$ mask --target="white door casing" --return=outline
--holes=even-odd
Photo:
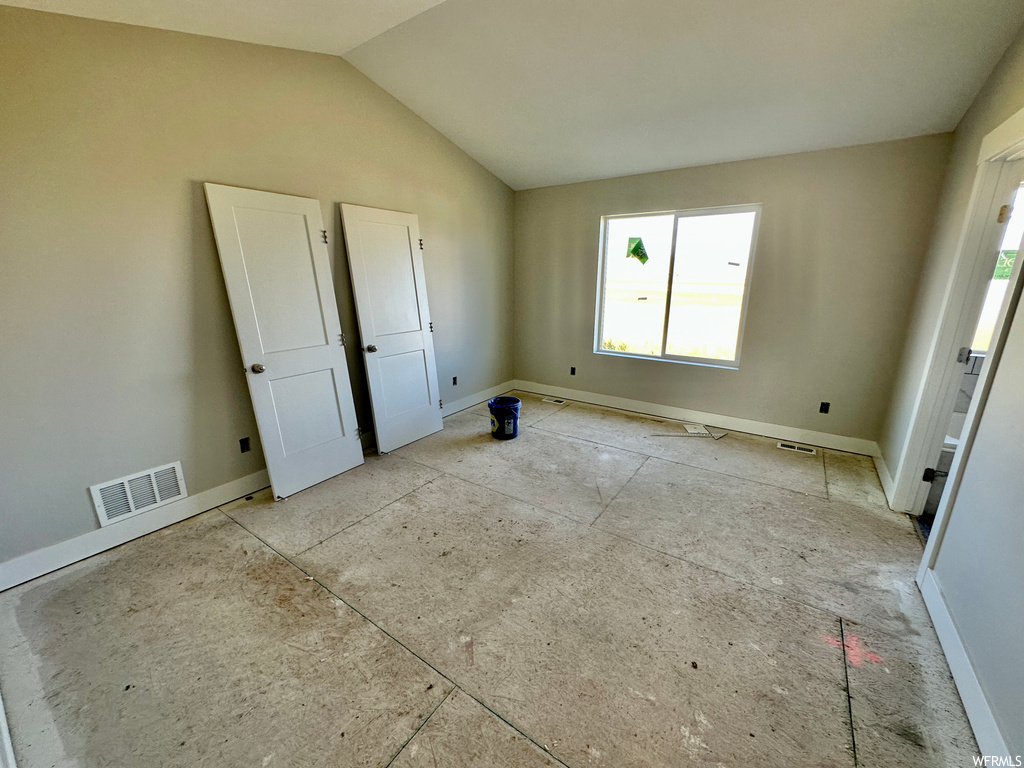
[[[999,611],[1015,618],[1011,601],[1016,595],[1011,588],[1002,598],[992,586],[991,573],[996,572],[1000,585],[1013,584],[1015,575],[1004,566],[1015,561],[1000,554],[1020,541],[1006,525],[997,533],[1004,538],[998,542],[984,525],[991,520],[991,511],[1007,514],[1006,520],[1013,520],[1018,508],[998,498],[1019,491],[1012,453],[1003,448],[994,460],[990,452],[999,445],[999,431],[1013,430],[1015,411],[1009,406],[1018,390],[1012,374],[1020,368],[1020,344],[1012,345],[1013,320],[1019,314],[1024,283],[1021,262],[1016,262],[992,339],[969,409],[916,578],[982,753],[1002,757],[1008,754],[1007,743],[993,709],[998,702],[983,684],[986,671],[991,677],[992,659],[976,646],[979,630],[1001,638],[1015,636]],[[957,268],[975,254],[975,243],[989,240],[970,235],[991,225],[993,194],[979,195],[979,190],[994,190],[1005,169],[1024,157],[1024,108],[983,138],[968,217],[957,256]],[[978,566],[968,565],[968,575],[947,572],[943,582],[936,568],[948,539],[953,550],[947,561],[957,563],[957,547],[969,546]],[[984,622],[964,614],[963,594],[980,596],[978,609],[986,614]],[[1009,373],[1003,373],[1003,390],[996,389],[1005,349],[1010,349]],[[987,264],[983,277],[991,276],[991,261],[983,248],[980,253]],[[949,315],[964,303],[950,301],[944,311]],[[999,665],[997,674],[1002,677],[1019,672]],[[968,530],[975,540],[955,541]],[[981,439],[979,455],[972,461],[976,440]],[[1002,603],[994,613],[991,608],[992,598]],[[947,595],[961,595],[959,602],[950,603]],[[961,484],[967,479],[965,498],[961,498]],[[984,434],[980,429],[987,413],[988,426]],[[983,470],[995,468],[996,472],[984,477]],[[959,526],[950,527],[953,518],[959,518]],[[967,476],[973,464],[974,477]]]
[[[318,200],[205,183],[205,191],[241,353],[274,495],[281,499],[363,463],[363,459],[320,207]]]
[[[1000,222],[1000,208],[1006,204],[1012,205],[1017,190],[1024,178],[1024,160],[986,162],[975,186],[983,186],[987,176],[992,190],[990,201],[979,201],[969,215],[979,240],[975,257],[963,279],[964,297],[959,315],[952,350],[957,350],[970,344],[974,336],[983,305],[987,287],[991,279],[1008,218]],[[928,421],[928,451],[922,455],[923,463],[916,475],[919,479],[926,466],[935,467],[942,451],[962,379],[964,365],[958,361],[956,351],[948,352],[944,359],[940,393],[934,412]],[[912,515],[922,514],[930,489],[930,484],[922,481],[917,484],[910,509]]]
[[[341,203],[341,212],[373,412],[378,451],[386,453],[442,429],[442,416],[417,215]]]

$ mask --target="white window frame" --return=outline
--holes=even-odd
[[[730,369],[739,369],[745,324],[746,320],[763,204],[756,203],[703,208],[607,215],[601,217],[601,231],[599,241],[599,261],[594,342],[594,353],[598,354]],[[735,359],[728,361],[707,358],[673,355],[667,353],[668,331],[671,312],[678,220],[686,217],[752,212],[755,216],[753,225],[742,299]],[[609,222],[615,220],[659,215],[672,215],[676,218],[673,224],[661,355],[650,355],[604,349],[603,344],[604,299],[607,258],[606,249]]]

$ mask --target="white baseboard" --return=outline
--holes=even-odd
[[[747,419],[703,412],[677,407],[520,380],[515,380],[515,389],[631,411],[651,415],[704,424],[729,430],[758,435],[874,457],[880,455],[879,447],[874,441],[761,422]]]
[[[510,380],[491,388],[476,393],[444,405],[442,409],[443,415],[447,416],[472,407],[515,388],[515,381]]]
[[[933,571],[928,570],[919,584],[924,601],[928,610],[979,747],[981,754],[1001,757],[1008,756],[1009,752],[952,618],[949,613]]]
[[[11,736],[3,704],[2,696],[0,696],[0,768],[16,768],[16,765]]]
[[[12,587],[89,557],[221,505],[269,485],[269,477],[266,469],[172,503],[148,513],[141,514],[56,544],[20,556],[0,564],[0,592]]]
[[[876,470],[890,509],[897,511],[894,503],[896,488],[896,484],[882,456],[876,454],[873,459]]]

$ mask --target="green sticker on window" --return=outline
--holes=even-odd
[[[997,264],[993,275],[993,279],[1009,279],[1011,275],[1017,252],[1016,250],[1006,250],[1000,252],[997,260]]]
[[[627,258],[636,258],[642,264],[646,264],[649,258],[641,238],[628,238]]]

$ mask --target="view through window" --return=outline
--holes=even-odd
[[[761,206],[750,205],[663,213],[604,217],[600,306],[596,351],[731,366],[738,365],[748,285]]]
[[[990,346],[999,312],[1010,283],[1010,277],[1020,243],[1024,233],[1024,195],[1022,195],[1023,186],[1018,188],[1013,203],[1013,209],[1001,243],[996,265],[993,275],[989,282],[983,307],[971,346],[973,352],[986,352]]]

